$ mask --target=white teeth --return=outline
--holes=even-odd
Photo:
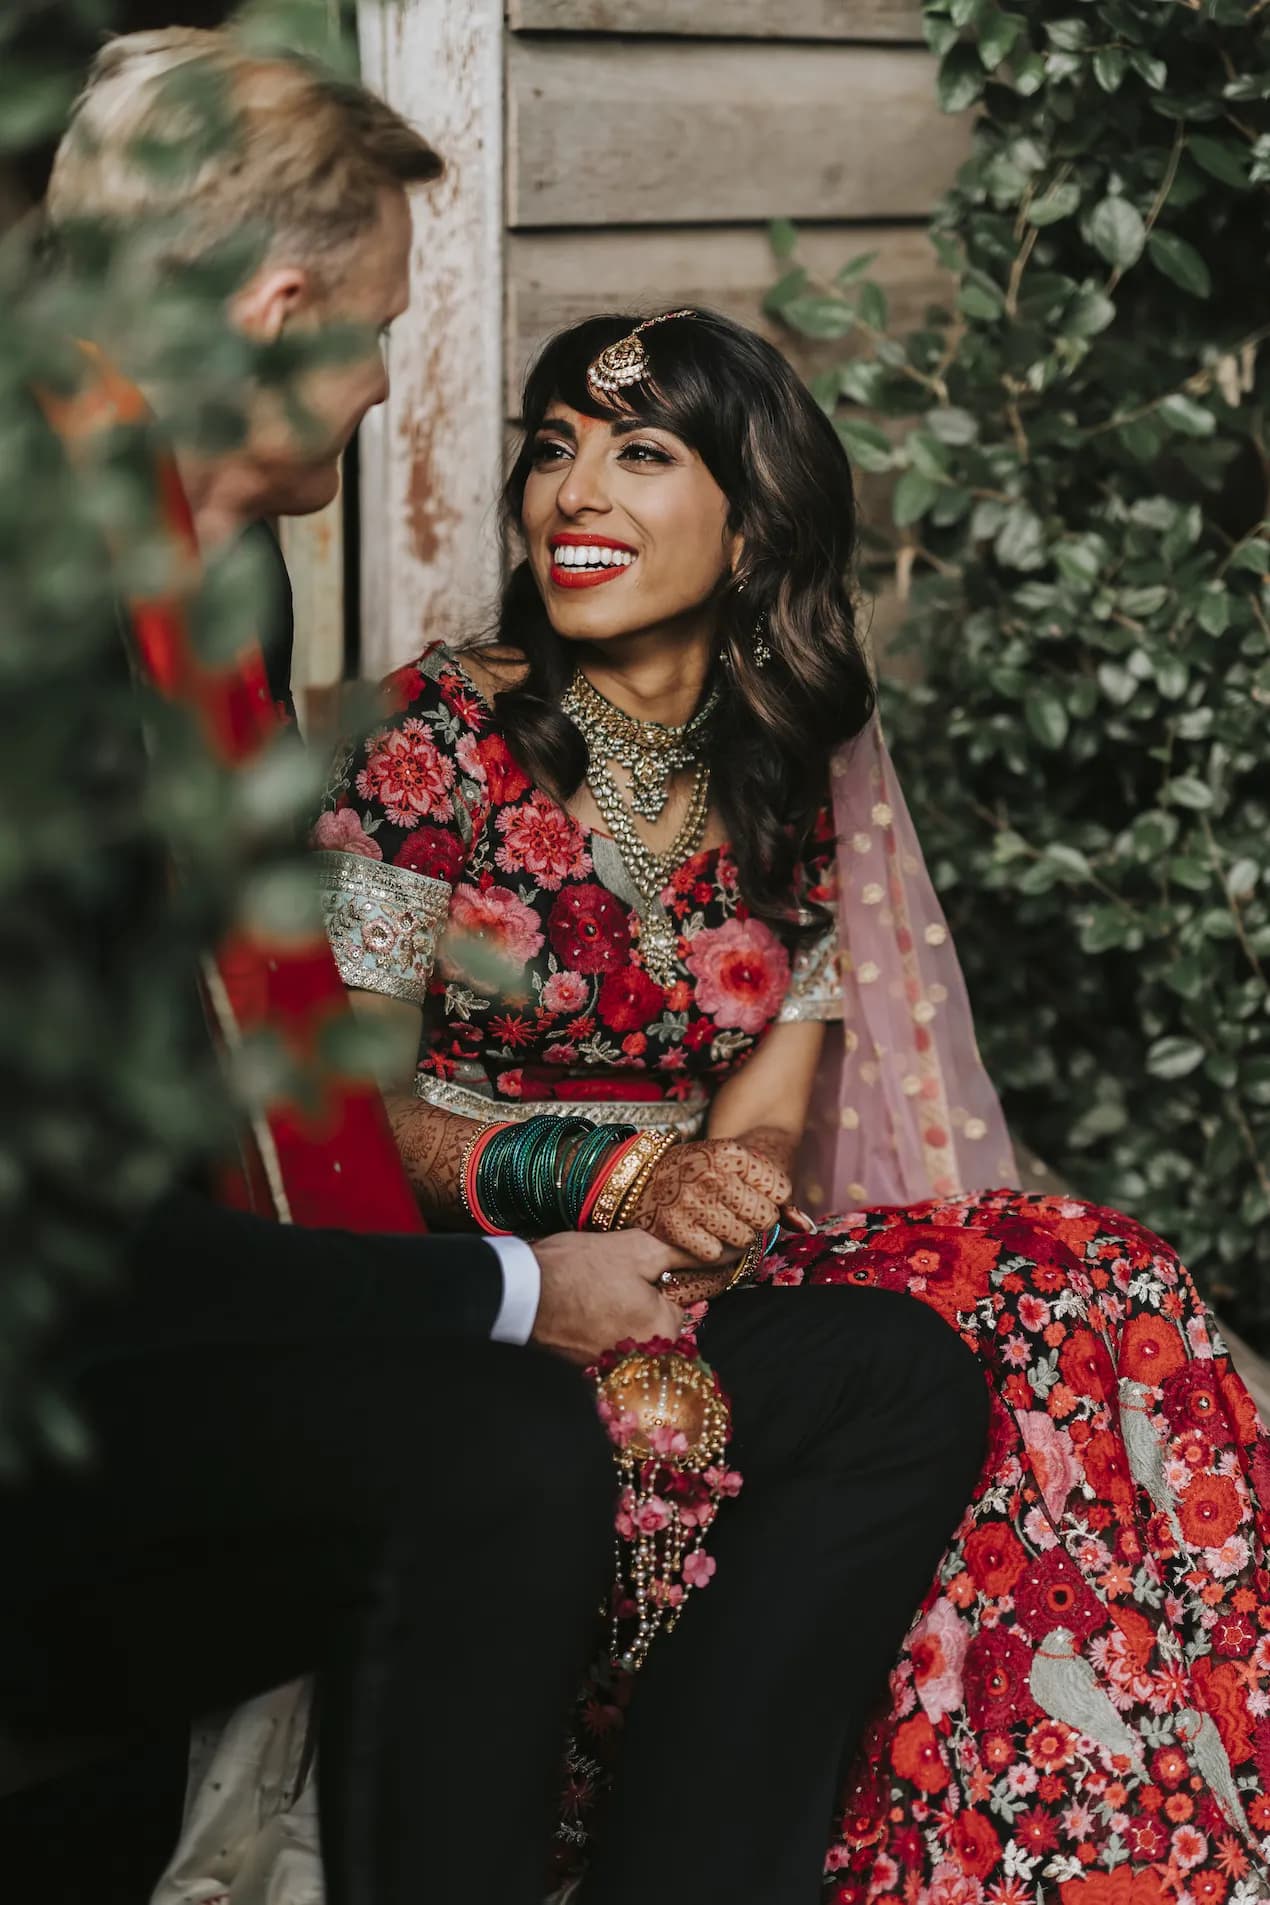
[[[574,568],[629,567],[635,558],[632,552],[599,545],[560,545],[554,549],[554,559],[559,566]]]

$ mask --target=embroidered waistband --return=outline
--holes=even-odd
[[[706,1109],[705,1101],[687,1102],[675,1100],[643,1101],[611,1101],[548,1099],[497,1100],[480,1091],[422,1073],[415,1074],[415,1094],[437,1108],[475,1120],[524,1120],[534,1115],[581,1116],[599,1124],[629,1124],[641,1129],[672,1130],[687,1138],[698,1136],[704,1125]]]

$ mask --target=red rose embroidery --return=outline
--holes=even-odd
[[[485,772],[487,792],[492,803],[497,807],[516,800],[528,791],[532,783],[512,754],[501,735],[487,735],[478,741],[476,751]]]
[[[1121,1374],[1134,1380],[1157,1386],[1186,1363],[1186,1351],[1177,1329],[1164,1318],[1149,1313],[1130,1317],[1125,1327],[1121,1341],[1119,1364]]]
[[[1193,1427],[1201,1428],[1214,1442],[1229,1443],[1232,1439],[1219,1394],[1214,1366],[1210,1360],[1194,1361],[1170,1375],[1164,1385],[1160,1406],[1176,1436]]]
[[[985,1878],[1001,1858],[1001,1844],[996,1832],[986,1816],[966,1807],[957,1815],[952,1832],[952,1845],[956,1858],[965,1872],[979,1879]]]
[[[453,884],[463,866],[463,850],[454,836],[437,827],[425,825],[410,835],[393,858],[393,864],[448,883]]]
[[[982,1629],[969,1647],[963,1669],[963,1681],[966,1708],[974,1729],[1002,1729],[1041,1718],[1041,1710],[1030,1694],[1032,1653],[1021,1636],[1000,1627]]]
[[[1115,1395],[1116,1383],[1114,1367],[1104,1344],[1091,1331],[1078,1329],[1069,1338],[1060,1351],[1059,1361],[1063,1379],[1074,1392],[1102,1399]]]
[[[586,883],[566,888],[553,905],[548,920],[548,934],[552,948],[565,965],[580,973],[606,972],[626,964],[630,950],[630,933],[627,912],[620,902],[603,887],[595,883]]]
[[[999,1598],[1009,1593],[1027,1564],[1026,1553],[1010,1527],[1002,1521],[989,1521],[974,1529],[963,1543],[966,1565],[977,1587],[990,1598]]]
[[[607,974],[600,987],[597,1004],[600,1018],[616,1032],[638,1032],[660,1014],[664,1004],[664,991],[640,968],[628,965]]]
[[[423,693],[425,678],[416,664],[412,663],[391,672],[381,683],[380,692],[390,712],[403,712]]]
[[[1014,1589],[1015,1610],[1021,1623],[1034,1640],[1040,1641],[1055,1627],[1064,1627],[1081,1642],[1107,1624],[1109,1617],[1106,1609],[1084,1582],[1070,1556],[1061,1548],[1055,1547],[1033,1561]]]
[[[1178,1516],[1186,1541],[1193,1547],[1219,1547],[1240,1525],[1244,1518],[1243,1507],[1235,1483],[1229,1477],[1196,1475],[1189,1483],[1179,1502]]]
[[[944,1762],[938,1738],[929,1719],[922,1712],[905,1721],[898,1727],[891,1748],[892,1763],[897,1773],[927,1795],[943,1791],[950,1783],[950,1775]]]

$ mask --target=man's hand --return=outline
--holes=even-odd
[[[542,1289],[532,1340],[584,1367],[623,1339],[646,1340],[656,1336],[676,1338],[682,1326],[682,1312],[659,1287],[662,1273],[691,1266],[695,1260],[639,1229],[608,1234],[564,1233],[542,1239],[532,1246],[542,1272]]]

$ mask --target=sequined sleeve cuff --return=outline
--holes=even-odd
[[[316,855],[320,893],[327,931],[340,975],[347,987],[381,993],[423,1005],[434,965],[438,938],[447,918],[452,887],[444,881],[352,853],[320,850]]]
[[[830,925],[821,933],[798,948],[793,959],[789,989],[777,1017],[778,1022],[841,1020],[843,1011],[836,926]]]

